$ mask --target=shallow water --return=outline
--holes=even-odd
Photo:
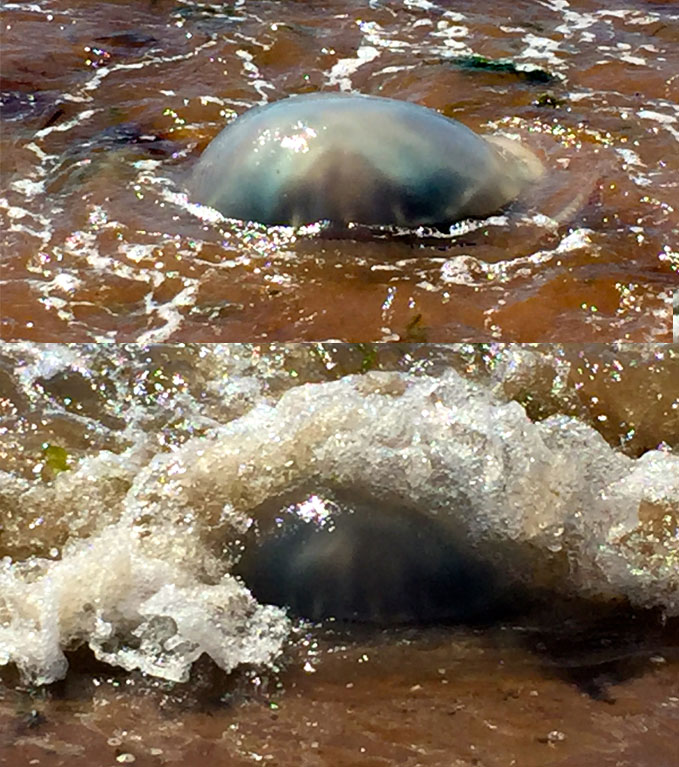
[[[679,655],[675,638],[644,636],[611,621],[599,635],[590,629],[584,646],[556,647],[535,651],[535,645],[548,637],[510,628],[490,634],[436,630],[349,639],[310,634],[311,662],[300,661],[279,674],[257,674],[226,680],[207,664],[197,670],[192,685],[172,690],[137,677],[121,677],[90,665],[50,690],[6,693],[0,708],[0,765],[39,763],[48,767],[72,764],[115,764],[133,756],[137,765],[187,764],[202,760],[218,766],[255,764],[363,766],[420,765],[431,767],[486,767],[602,764],[606,767],[671,767],[676,762],[676,741],[679,725]]]
[[[592,0],[439,4],[421,0],[398,2],[235,2],[221,6],[174,0],[93,3],[68,0],[3,4],[1,256],[2,338],[44,341],[275,341],[279,340],[526,341],[671,341],[670,289],[677,281],[679,34],[679,16],[675,4],[635,0],[603,8]],[[253,105],[302,91],[349,89],[415,101],[454,117],[477,131],[517,137],[542,158],[548,170],[544,183],[519,204],[485,221],[465,222],[443,238],[406,233],[377,239],[323,239],[316,231],[296,232],[223,220],[187,200],[182,187],[200,152],[227,122]],[[513,61],[509,71],[470,68],[471,55]]]
[[[190,763],[201,757],[215,764],[508,765],[636,765],[673,765],[679,721],[678,539],[679,347],[668,345],[134,345],[4,344],[0,358],[1,480],[0,659],[6,664],[0,685],[0,764],[113,764],[134,757],[137,764]],[[230,572],[241,550],[271,567],[258,536],[273,524],[289,524],[284,509],[296,503],[302,522],[324,497],[340,497],[364,520],[431,520],[506,583],[515,597],[510,611],[483,625],[391,625],[383,607],[379,623],[309,623],[254,601]],[[333,554],[349,581],[361,561],[345,564]]]

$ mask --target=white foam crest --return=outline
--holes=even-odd
[[[677,117],[653,110],[647,109],[644,109],[637,111],[636,115],[642,119],[652,120],[667,125],[677,122]]]
[[[35,196],[43,193],[45,189],[45,185],[44,181],[37,181],[27,178],[11,181],[10,187],[14,190],[25,196],[29,200],[35,197]]]
[[[3,3],[4,10],[16,10],[24,12],[37,13],[43,15],[51,15],[50,11],[41,7],[39,4],[33,3],[10,3]],[[64,10],[59,13],[65,15],[70,15],[72,11]]]
[[[4,231],[20,231],[33,237],[37,240],[36,247],[38,251],[46,247],[52,236],[53,228],[49,219],[33,210],[10,204],[7,198],[0,198],[0,210],[4,210],[8,221],[4,227]],[[36,271],[30,267],[28,271]]]
[[[24,579],[8,559],[0,564],[0,612],[5,617],[0,628],[0,662],[13,662],[32,681],[41,685],[62,678],[68,670],[63,648],[84,637],[98,658],[130,670],[137,669],[176,682],[187,681],[192,663],[205,651],[227,672],[240,663],[268,663],[279,653],[288,625],[281,609],[258,605],[244,587],[228,575],[215,584],[201,583],[186,567],[145,554],[133,529],[114,525],[96,536],[72,545],[59,562],[44,560],[33,564],[31,576]],[[132,630],[120,631],[127,624]]]
[[[522,38],[527,47],[517,56],[517,59],[528,59],[535,60],[541,63],[545,62],[552,68],[561,69],[565,69],[565,64],[558,54],[560,51],[560,45],[559,41],[546,37],[533,34],[534,33],[526,33]]]
[[[563,236],[555,248],[537,251],[526,256],[518,256],[506,261],[489,263],[468,254],[462,254],[444,262],[441,267],[441,279],[444,283],[479,286],[494,281],[505,283],[521,278],[531,277],[537,269],[544,270],[545,265],[562,260],[563,255],[584,249],[596,250],[591,241],[592,230],[585,228],[578,228]],[[538,225],[543,225],[543,221],[537,221]]]
[[[640,532],[643,503],[656,504],[661,500],[679,514],[679,457],[659,451],[637,462],[611,449],[597,432],[577,420],[559,416],[534,425],[518,403],[503,403],[451,372],[439,380],[416,379],[398,374],[370,374],[330,383],[303,386],[286,392],[275,407],[261,405],[215,433],[215,440],[189,443],[174,454],[166,467],[157,462],[146,476],[139,475],[134,497],[147,514],[170,515],[185,504],[204,506],[199,498],[220,497],[244,517],[268,498],[310,481],[363,489],[378,498],[386,492],[467,528],[480,542],[486,536],[531,544],[543,552],[565,550],[579,563],[566,589],[623,595],[638,603],[652,602],[679,614],[679,600],[674,589],[679,583],[679,570],[670,580],[651,563],[645,563],[642,545],[624,551],[627,567],[624,578],[616,566],[608,573],[606,558],[600,555],[600,546],[615,541],[610,529],[624,520]],[[659,542],[658,551],[668,562],[679,555],[679,545],[673,536]],[[661,466],[672,481],[660,480],[660,470],[644,471],[648,465]],[[127,513],[136,514],[134,503]]]
[[[427,45],[427,51],[433,55],[439,55],[445,57],[450,57],[451,53],[456,57],[462,55],[471,55],[475,52],[463,41],[469,36],[469,29],[466,25],[452,24],[449,22],[459,20],[456,15],[446,14],[446,17],[438,22],[435,31],[430,32],[429,37],[442,41],[442,45],[431,44]]]
[[[60,122],[37,131],[34,135],[37,138],[43,138],[55,132],[66,132],[70,130],[81,123],[86,121],[99,111],[94,109],[86,109],[74,115],[71,119],[61,122]]]
[[[25,362],[14,369],[15,374],[26,392],[30,392],[36,379],[41,378],[49,379],[58,373],[70,369],[78,369],[87,367],[86,359],[76,347],[59,344],[47,344],[39,346],[29,342],[17,342],[13,345],[16,350],[20,350],[24,356]],[[40,354],[35,354],[36,348],[40,350]]]
[[[442,282],[446,284],[453,284],[473,286],[484,284],[495,278],[495,272],[492,265],[482,260],[467,254],[459,254],[455,258],[445,261],[441,266],[440,273]]]
[[[187,53],[177,54],[169,56],[151,55],[146,55],[142,61],[122,63],[120,62],[97,68],[91,78],[85,82],[75,94],[70,94],[72,100],[79,100],[90,101],[94,98],[88,93],[98,89],[105,78],[114,72],[141,69],[151,66],[187,60],[196,56],[204,50],[217,44],[216,40],[210,39],[197,46]]]
[[[436,10],[440,10],[439,6],[429,0],[403,0],[404,7],[422,10],[429,12]]]
[[[242,60],[242,67],[246,78],[259,95],[260,99],[256,103],[265,104],[269,101],[269,96],[266,91],[274,91],[275,87],[269,82],[263,78],[259,69],[254,62],[254,57],[249,51],[242,49],[236,50],[236,56]],[[271,46],[263,45],[260,41],[256,44],[266,50]]]

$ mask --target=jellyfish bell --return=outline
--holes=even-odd
[[[496,619],[510,611],[510,593],[489,564],[480,557],[471,544],[461,539],[443,521],[414,509],[375,501],[311,495],[300,502],[291,503],[274,515],[274,521],[261,525],[247,544],[234,571],[251,591],[258,601],[287,607],[294,615],[313,620],[329,619],[383,625],[442,622],[451,623],[478,623]]]
[[[430,109],[409,102],[357,94],[325,93],[294,96],[250,110],[228,125],[205,149],[188,184],[192,200],[215,208],[226,217],[274,225],[299,226],[325,220],[337,224],[392,225],[404,227],[443,226],[468,217],[484,217],[500,210],[540,177],[542,164],[530,151],[513,140],[481,137],[465,126]]]

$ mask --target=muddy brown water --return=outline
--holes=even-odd
[[[2,5],[2,191],[1,196],[2,338],[47,341],[248,341],[277,340],[550,341],[671,340],[669,289],[676,284],[678,269],[679,14],[676,4],[630,0],[626,3],[560,2],[433,3],[417,0],[398,2],[235,2],[219,5],[171,0],[101,3],[46,0]],[[182,195],[183,184],[201,151],[228,121],[253,105],[303,91],[350,89],[418,102],[458,119],[479,132],[502,132],[520,139],[540,156],[547,169],[544,182],[516,206],[483,222],[466,222],[444,238],[405,233],[384,238],[327,239],[317,235],[201,217]],[[513,63],[503,69],[474,68],[473,56]]]
[[[195,667],[190,684],[173,688],[134,676],[117,675],[83,655],[71,659],[72,669],[68,679],[48,690],[4,689],[0,713],[0,765],[110,765],[133,762],[143,767],[166,764],[252,765],[367,766],[414,765],[438,767],[585,766],[622,767],[674,767],[679,721],[679,633],[661,627],[652,617],[624,615],[603,621],[563,624],[555,632],[525,625],[473,631],[441,628],[380,631],[307,629],[306,648],[279,673],[242,672],[229,679],[208,663]]]

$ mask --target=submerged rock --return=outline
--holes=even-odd
[[[539,160],[515,141],[481,137],[465,126],[434,111],[409,102],[355,94],[327,93],[295,96],[249,111],[226,127],[204,151],[191,180],[190,191],[195,200],[215,208],[228,217],[275,225],[301,225],[323,220],[344,224],[418,226],[447,224],[466,217],[490,215],[514,199],[542,173]]]

